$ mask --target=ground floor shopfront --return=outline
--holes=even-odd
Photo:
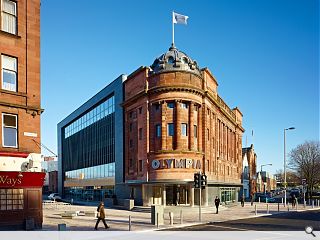
[[[39,172],[29,172],[7,171],[0,171],[0,230],[22,230],[41,229],[43,220],[42,205],[42,188],[44,181],[45,173]]]
[[[131,197],[135,199],[135,204],[138,203],[145,206],[158,205],[183,205],[190,206],[199,205],[200,193],[201,190],[201,205],[205,206],[209,206],[214,204],[214,200],[217,195],[220,199],[222,204],[229,204],[238,201],[240,186],[233,185],[210,184],[203,189],[194,189],[194,182],[168,182],[166,183],[150,183],[130,185],[132,192]]]

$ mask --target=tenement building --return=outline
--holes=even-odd
[[[218,83],[208,68],[200,69],[196,61],[195,61],[172,45],[169,50],[156,59],[150,67],[141,67],[131,74],[124,83],[124,98],[123,107],[124,111],[125,149],[124,163],[125,181],[131,188],[130,196],[134,198],[136,203],[146,205],[158,204],[167,205],[183,204],[192,206],[199,203],[199,189],[195,189],[193,181],[194,173],[199,172],[205,173],[208,178],[208,186],[201,190],[202,204],[207,205],[213,203],[215,196],[219,196],[222,202],[227,203],[237,201],[241,184],[242,168],[242,135],[244,131],[242,124],[242,112],[237,108],[230,109],[217,92]]]
[[[41,106],[40,97],[40,0],[0,0],[0,9],[1,13],[0,24],[0,64],[1,68],[0,81],[0,112],[1,116],[0,127],[0,221],[0,229],[24,229],[41,228],[43,219],[42,214],[42,187],[45,174],[41,172],[40,123]]]
[[[242,177],[241,179],[243,184],[243,188],[241,190],[241,194],[244,198],[248,200],[252,198],[253,196],[257,191],[257,173],[256,169],[257,163],[257,154],[255,153],[253,144],[252,144],[248,147],[242,148],[243,168]]]

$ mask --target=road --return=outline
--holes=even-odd
[[[238,220],[222,222],[214,222],[207,224],[181,228],[176,228],[172,230],[176,231],[248,231],[252,230],[257,231],[304,231],[306,226],[312,226],[315,231],[320,231],[320,210],[316,210],[314,211],[294,212],[278,214],[260,217],[250,218]]]

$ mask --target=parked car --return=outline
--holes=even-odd
[[[61,201],[61,195],[60,197],[58,193],[51,193],[48,197],[49,200],[56,201]]]
[[[262,193],[256,193],[255,196],[255,200],[256,202],[259,201],[259,197],[260,198],[260,202],[275,203],[276,201],[276,199],[272,197],[269,196],[269,195]]]

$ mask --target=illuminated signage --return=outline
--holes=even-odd
[[[201,162],[200,160],[190,159],[162,159],[158,160],[156,159],[151,162],[152,169],[161,169],[180,168],[199,169],[201,169]]]

